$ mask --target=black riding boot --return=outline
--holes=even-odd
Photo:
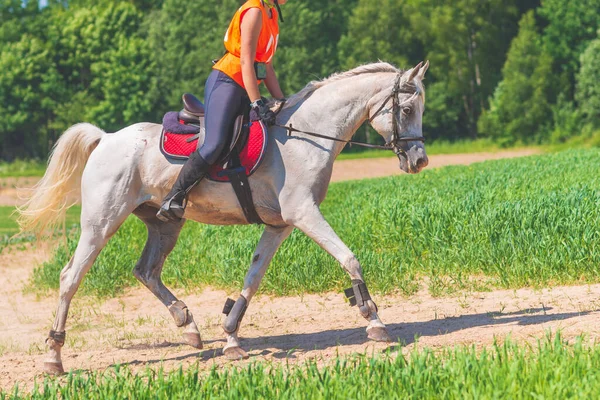
[[[207,173],[210,166],[197,151],[194,151],[183,166],[173,187],[167,196],[163,200],[161,207],[156,216],[161,220],[165,222],[182,220],[184,214],[187,194]]]

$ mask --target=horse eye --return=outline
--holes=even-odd
[[[412,113],[412,109],[409,107],[403,107],[402,109],[402,113],[408,116],[409,115]]]

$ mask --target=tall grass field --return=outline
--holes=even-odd
[[[401,355],[358,356],[335,360],[324,367],[314,361],[298,366],[273,365],[266,363],[254,363],[242,368],[227,367],[206,372],[193,368],[168,373],[150,370],[140,374],[133,374],[129,369],[116,367],[105,372],[71,374],[65,379],[47,379],[37,384],[31,394],[22,394],[17,387],[10,393],[0,393],[0,400],[12,398],[51,399],[245,399],[469,399],[565,399],[569,398],[592,399],[600,392],[600,347],[586,345],[580,340],[568,346],[559,336],[544,340],[533,346],[515,344],[509,341],[478,352],[473,347],[458,347],[437,352],[429,350],[414,351],[405,357]]]
[[[428,277],[430,290],[437,295],[464,288],[487,289],[494,287],[510,288],[600,281],[600,206],[599,149],[565,151],[561,153],[428,170],[420,174],[332,184],[322,210],[339,235],[357,255],[362,264],[370,290],[377,292],[399,291],[408,295],[418,290],[421,278]],[[209,226],[187,222],[176,248],[167,260],[163,276],[169,286],[187,287],[208,285],[239,290],[262,229],[254,226],[224,227]],[[348,286],[350,280],[332,258],[297,230],[281,247],[265,277],[262,288],[266,292],[276,294],[338,290]],[[102,253],[83,285],[83,292],[100,295],[111,295],[136,283],[131,271],[140,255],[146,238],[145,226],[131,216]],[[52,259],[36,271],[32,286],[43,289],[58,287],[59,272],[74,252],[79,232],[73,232],[66,247],[59,248]]]

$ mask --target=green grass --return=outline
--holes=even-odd
[[[6,207],[0,207],[0,237],[10,235],[17,233],[19,229],[15,219],[17,217],[13,213],[16,209],[13,207],[4,206]]]
[[[170,373],[149,370],[136,376],[128,368],[115,367],[105,372],[89,373],[74,373],[63,379],[46,379],[36,387],[30,395],[21,395],[17,387],[10,393],[16,398],[49,399],[101,399],[124,398],[147,399],[334,399],[563,399],[571,398],[586,399],[596,398],[600,389],[600,347],[586,345],[580,339],[568,346],[560,336],[539,341],[537,346],[517,345],[510,341],[479,351],[471,347],[458,347],[435,352],[431,350],[414,351],[405,357],[386,354],[373,357],[357,356],[336,360],[328,367],[319,367],[315,361],[299,366],[274,365],[266,363],[254,363],[241,368],[229,367],[200,372],[195,367]],[[2,400],[9,398],[9,393],[0,394]]]
[[[9,177],[32,177],[43,176],[46,168],[46,163],[38,160],[17,160],[12,162],[8,162],[0,161],[0,178]]]
[[[342,239],[359,256],[371,291],[383,293],[399,291],[410,296],[418,290],[421,276],[430,277],[429,289],[435,296],[462,289],[486,290],[495,287],[509,288],[595,282],[600,282],[600,181],[598,170],[599,148],[429,170],[417,175],[406,175],[374,180],[342,182],[332,185],[323,207],[324,214]],[[240,290],[262,228],[252,226],[216,227],[187,222],[175,249],[166,262],[163,277],[168,285],[179,287],[198,287],[204,285]],[[338,291],[349,285],[349,279],[336,262],[302,233],[295,231],[277,253],[263,282],[262,289],[266,292],[279,295],[333,290]],[[104,250],[82,286],[83,293],[111,296],[136,282],[131,272],[142,251],[146,235],[143,224],[131,216]],[[73,254],[78,239],[75,233],[69,237],[68,248],[59,247],[53,258],[34,273],[33,286],[42,289],[57,288],[59,272]]]
[[[510,148],[506,148],[501,146],[489,139],[479,139],[477,140],[446,141],[440,140],[430,143],[426,143],[426,151],[428,155],[453,154],[488,152],[496,152],[524,148],[524,146],[519,146]],[[357,146],[348,151],[348,150],[341,153],[337,160],[363,159],[368,158],[396,157],[392,151],[376,150],[359,150]]]
[[[16,219],[15,208],[8,206],[0,206],[0,251],[5,247],[11,244],[13,244],[33,241],[35,237],[31,235],[27,235],[20,237],[12,237],[20,231]],[[80,207],[79,206],[71,208],[67,211],[66,226],[71,228],[79,222]]]

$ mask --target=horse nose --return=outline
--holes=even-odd
[[[416,166],[418,170],[420,170],[424,168],[428,165],[428,158],[426,157],[421,157],[423,158],[419,158],[416,162]]]

